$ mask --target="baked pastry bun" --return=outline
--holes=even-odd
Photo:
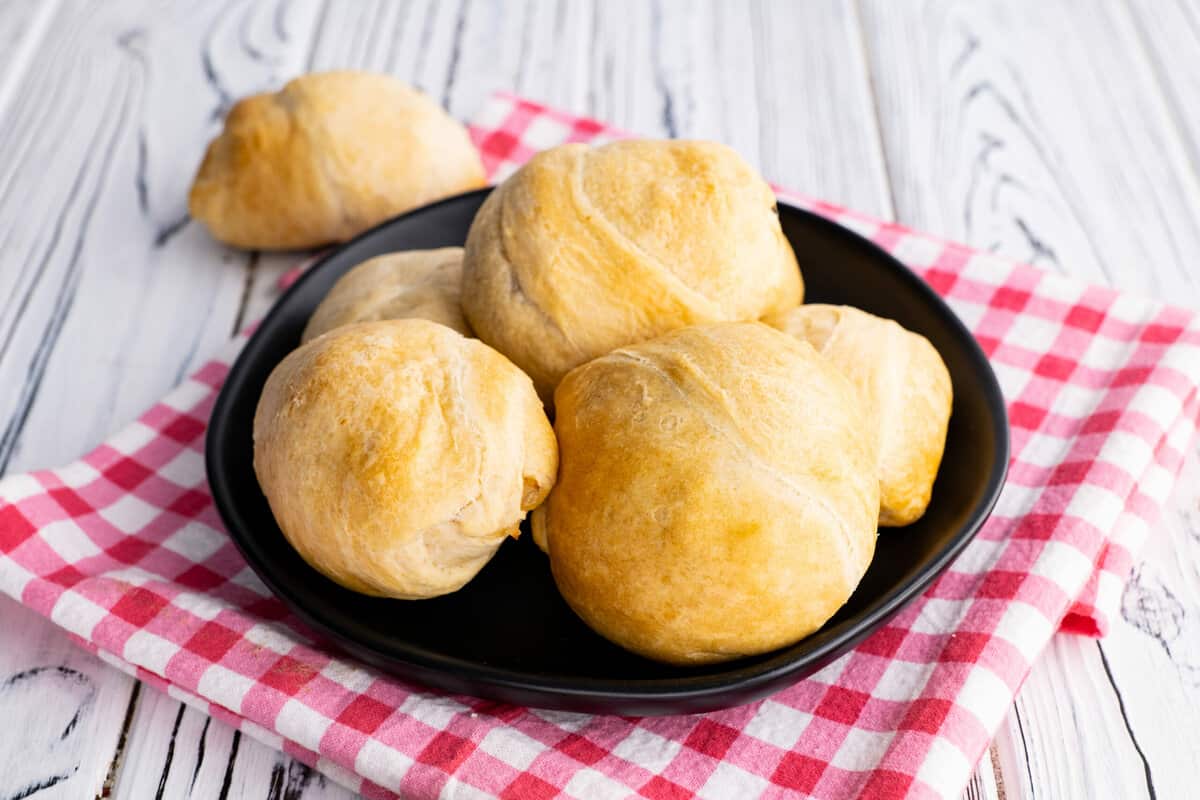
[[[261,488],[284,535],[308,563],[339,584],[365,594],[406,599],[426,598],[453,592],[468,582],[490,559],[506,536],[517,536],[524,514],[542,501],[555,479],[558,452],[552,429],[528,378],[499,353],[442,325],[417,318],[355,324],[339,328],[300,347],[278,365],[267,380],[254,419],[254,466]]]
[[[251,96],[237,102],[229,112],[222,133],[210,143],[192,186],[188,205],[192,217],[204,223],[215,238],[238,247],[258,249],[306,248],[345,240],[398,213],[484,185],[482,162],[464,127],[423,94],[391,76],[363,72],[343,71],[304,75],[289,82],[278,92]]]
[[[817,630],[852,594],[874,554],[879,489],[873,440],[862,424],[863,412],[853,385],[809,346],[754,321],[689,327],[609,353],[570,372],[555,393],[561,464],[558,481],[545,504],[533,513],[533,525],[548,546],[552,574],[565,600],[589,626],[618,645],[649,658],[676,664],[711,663],[769,651],[796,641]]]
[[[314,311],[303,333],[302,341],[306,342],[332,329],[353,323],[391,319],[420,318],[440,323],[466,336],[472,335],[461,311],[461,278],[462,248],[448,247],[439,249],[398,252],[372,258],[352,268],[339,279]]]
[[[812,304],[765,318],[765,322],[812,345],[854,383],[860,391],[867,413],[865,419],[879,442],[881,498],[879,525],[902,526],[917,521],[927,508],[943,454],[953,399],[950,375],[939,354],[929,341],[894,322],[851,307]]]
[[[733,149],[711,142],[631,140],[595,148],[571,143],[538,154],[489,195],[470,228],[464,255],[463,307],[473,331],[527,372],[545,401],[568,370],[621,346],[642,341],[686,325],[725,320],[750,320],[796,306],[802,298],[802,282],[794,254],[782,233],[771,188]]]

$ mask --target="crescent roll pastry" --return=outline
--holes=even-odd
[[[546,503],[533,514],[533,525],[548,546],[552,572],[562,596],[585,622],[612,642],[650,658],[678,664],[710,663],[770,651],[815,632],[850,597],[874,553],[879,490],[874,440],[861,424],[863,414],[854,386],[809,346],[758,323],[719,323],[681,329],[652,340],[616,350],[569,372],[555,393],[561,464],[559,478]]]
[[[542,501],[556,478],[557,448],[552,429],[529,379],[499,353],[442,325],[418,318],[355,324],[339,328],[300,347],[277,365],[264,387],[254,419],[254,466],[261,488],[284,535],[309,564],[339,584],[365,594],[406,599],[427,598],[455,591],[468,582],[490,559],[506,536],[518,536],[521,519]]]
[[[928,505],[944,449],[952,403],[952,384],[947,368],[930,341],[894,322],[851,307],[812,304],[767,317],[763,321],[812,345],[857,385],[867,410],[866,420],[879,444],[881,497],[879,525],[899,527],[919,520]]]
[[[457,247],[391,253],[370,259],[354,267],[340,278],[314,311],[303,333],[302,341],[306,342],[332,329],[351,323],[406,318],[422,318],[445,325],[466,336],[472,335],[460,310],[462,249]]]
[[[473,331],[529,373],[543,399],[549,400],[558,381],[574,367],[621,346],[642,341],[686,325],[727,320],[751,320],[798,305],[804,290],[795,257],[782,233],[771,188],[731,148],[711,142],[631,140],[594,148],[570,143],[538,154],[489,195],[470,228],[464,255],[463,307]]]
[[[219,240],[238,247],[258,249],[306,248],[348,239],[390,216],[485,184],[481,160],[464,127],[423,94],[391,76],[351,71],[306,74],[287,83],[281,91],[251,96],[237,102],[228,113],[222,133],[210,143],[191,188],[188,210]]]

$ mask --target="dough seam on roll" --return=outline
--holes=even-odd
[[[458,407],[460,415],[473,434],[475,440],[474,444],[480,453],[476,478],[476,494],[451,515],[450,521],[459,523],[466,511],[476,504],[482,502],[487,492],[486,482],[484,476],[487,471],[488,459],[495,455],[491,446],[491,442],[475,422],[476,415],[467,413],[469,409],[478,411],[475,394],[465,392],[467,363],[460,362],[454,376],[453,390],[458,394]],[[513,537],[513,528],[519,533],[520,520],[524,518],[526,512],[521,508],[522,514],[511,524],[490,532],[484,532],[474,538],[465,532],[460,530],[458,535],[486,542],[492,539],[498,531],[504,531],[508,537]],[[522,471],[521,469],[520,480],[518,508],[522,505],[524,497],[525,469],[528,446],[527,441],[521,440]],[[503,539],[495,541],[498,548]]]
[[[618,350],[611,355],[635,364],[659,376],[687,405],[698,413],[699,419],[720,438],[731,444],[743,463],[769,478],[774,486],[784,489],[784,493],[802,505],[807,501],[818,507],[836,522],[840,536],[838,540],[842,550],[842,573],[848,585],[855,585],[858,580],[854,573],[854,567],[861,559],[861,554],[854,545],[846,521],[834,510],[820,493],[802,485],[769,464],[740,435],[736,421],[725,406],[717,401],[707,381],[698,380],[692,381],[709,403],[698,403],[694,392],[690,392],[674,377],[651,360],[625,350]]]
[[[458,417],[471,433],[473,440],[472,444],[479,452],[475,480],[475,494],[449,517],[451,522],[460,523],[465,512],[482,499],[485,489],[483,477],[487,467],[487,461],[490,456],[487,439],[474,420],[475,414],[468,413],[468,409],[475,410],[475,398],[466,394],[465,389],[467,365],[465,359],[459,361],[451,375],[453,381],[450,388],[457,396],[454,406],[458,413]]]
[[[583,353],[575,341],[555,318],[549,315],[544,308],[531,297],[523,285],[516,262],[511,258],[508,248],[506,232],[505,215],[508,206],[506,194],[500,194],[504,189],[503,185],[492,191],[497,192],[497,221],[499,245],[499,255],[508,270],[509,276],[510,293],[519,295],[520,302],[532,309],[546,322],[577,355],[582,357]]]
[[[612,244],[633,254],[640,265],[653,266],[654,270],[643,270],[651,277],[662,283],[664,289],[673,291],[694,314],[698,308],[706,315],[700,320],[715,320],[723,317],[716,303],[690,287],[663,262],[649,253],[608,220],[595,205],[584,187],[585,151],[580,151],[577,156],[571,183],[572,192],[577,206],[581,212],[581,221],[589,224],[595,235],[608,240]]]
[[[575,142],[539,153],[491,194],[470,227],[464,259],[463,306],[474,333],[509,356],[531,376],[540,395],[547,404],[556,385],[570,370],[622,346],[639,343],[687,326],[723,321],[746,321],[796,305],[802,298],[802,277],[775,215],[769,186],[730,148],[706,142],[640,140],[590,148]]]

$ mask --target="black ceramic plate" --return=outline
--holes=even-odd
[[[460,245],[487,189],[442,201],[384,223],[326,256],[289,290],[260,325],[231,370],[214,409],[207,439],[207,471],[215,502],[235,542],[258,575],[304,621],[342,650],[372,665],[429,686],[524,705],[636,715],[696,712],[756,700],[811,673],[868,635],[931,582],[967,544],[989,514],[1003,482],[1008,459],[1008,432],[1003,401],[993,373],[970,333],[925,283],[878,247],[832,222],[793,207],[780,205],[781,224],[803,268],[807,301],[848,304],[891,318],[929,338],[945,360],[953,379],[954,403],[945,454],[927,514],[914,526],[883,531],[871,566],[851,599],[821,630],[793,646],[766,655],[713,666],[681,668],[657,664],[625,652],[594,634],[572,613],[556,591],[546,560],[527,535],[506,542],[485,569],[461,591],[429,601],[400,601],[368,598],[339,587],[309,567],[283,538],[257,485],[252,466],[252,418],[260,391],[273,367],[296,346],[310,313],[339,276],[363,260],[390,251]]]

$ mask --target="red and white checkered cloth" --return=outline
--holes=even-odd
[[[1083,285],[824,204],[787,196],[868,236],[923,275],[969,325],[991,359],[1009,403],[1014,463],[996,511],[981,533],[932,588],[856,649],[815,675],[761,702],[703,715],[638,719],[542,711],[429,692],[318,649],[245,565],[217,519],[204,479],[203,436],[208,414],[241,338],[134,423],[84,458],[61,469],[11,476],[0,482],[0,589],[55,621],[107,661],[312,765],[367,796],[549,798],[814,796],[957,797],[1034,659],[1058,628],[1101,635],[1115,610],[1132,559],[1165,500],[1195,430],[1200,369],[1200,324],[1186,312]],[[491,174],[501,178],[538,148],[621,135],[602,126],[505,95],[489,103],[473,130]]]

